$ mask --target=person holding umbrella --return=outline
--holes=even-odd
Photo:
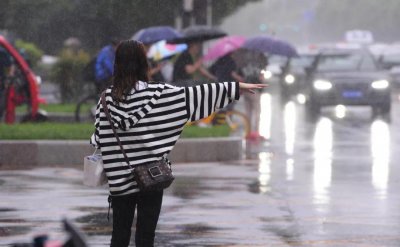
[[[173,74],[173,81],[179,85],[190,85],[193,81],[195,73],[198,72],[207,79],[214,80],[218,79],[213,75],[205,68],[203,66],[203,62],[199,55],[201,54],[202,46],[202,42],[198,41],[188,43],[188,49],[179,55],[174,65]]]
[[[246,82],[259,83],[265,82],[264,81],[261,71],[268,65],[268,60],[265,54],[241,49],[235,52],[238,60],[240,74]],[[250,125],[250,132],[246,138],[251,141],[258,141],[263,139],[259,132],[259,128],[261,107],[261,90],[256,90],[253,96],[255,97],[248,97],[248,95],[244,95],[244,101],[245,111],[248,117]]]
[[[245,81],[245,79],[239,73],[237,64],[235,60],[235,56],[234,52],[231,52],[218,59],[209,69],[212,74],[216,76],[217,80],[222,82],[225,81]]]
[[[226,33],[216,27],[212,27],[200,25],[195,25],[187,28],[182,31],[182,37],[171,40],[170,43],[184,43],[188,44],[188,49],[180,55],[174,65],[173,78],[174,83],[179,83],[179,85],[186,85],[193,83],[193,79],[195,79],[195,73],[199,73],[206,78],[212,80],[216,80],[216,77],[213,75],[203,67],[203,60],[199,57],[201,53],[202,49],[202,43],[205,41],[222,37],[226,36]]]
[[[147,55],[152,45],[162,40],[166,40],[166,41],[177,38],[181,37],[181,34],[171,27],[167,26],[156,26],[152,27],[144,28],[138,31],[133,35],[132,39],[142,42],[145,47],[146,53]],[[158,82],[165,82],[165,78],[161,72],[164,65],[163,63],[157,63],[155,60],[149,59],[148,60],[150,66],[149,73],[150,80]]]
[[[151,59],[148,59],[149,67],[150,65],[149,72],[149,79],[156,82],[165,82],[165,78],[161,72],[162,69],[164,65],[163,63],[158,63],[155,61]],[[143,43],[145,48],[146,54],[149,52],[150,48],[152,45],[152,43],[148,44]]]

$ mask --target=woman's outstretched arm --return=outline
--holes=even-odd
[[[254,90],[259,89],[266,87],[266,84],[253,84],[238,82],[225,82],[221,83],[211,83],[194,86],[185,88],[186,99],[187,109],[188,109],[189,121],[196,121],[206,117],[210,115],[217,110],[223,108],[235,100],[239,100],[240,96],[240,91],[254,93]]]

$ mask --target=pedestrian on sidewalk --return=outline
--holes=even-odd
[[[188,45],[188,49],[180,54],[175,62],[173,70],[173,79],[172,84],[179,86],[191,86],[199,83],[197,82],[202,80],[195,77],[197,76],[201,76],[206,79],[214,81],[218,79],[213,75],[204,67],[202,59],[200,57],[202,50],[202,43],[197,41],[195,42],[190,42],[186,45]],[[202,81],[204,82],[204,78]]]
[[[103,91],[106,88],[111,84],[114,66],[115,52],[117,46],[120,40],[117,38],[112,38],[110,44],[107,45],[100,50],[96,58],[95,65],[95,78],[96,90],[99,92]]]
[[[156,161],[168,155],[173,148],[187,122],[199,120],[212,114],[216,109],[224,107],[240,97],[239,90],[251,92],[256,89],[262,88],[266,85],[234,82],[213,83],[189,87],[177,87],[162,83],[148,83],[149,78],[148,74],[149,68],[143,43],[133,40],[128,40],[120,43],[117,48],[114,66],[113,84],[105,90],[106,94],[106,103],[111,115],[112,123],[116,128],[131,166]],[[163,191],[149,192],[140,191],[130,170],[125,162],[124,157],[116,139],[112,133],[110,125],[105,115],[101,102],[99,101],[96,112],[95,131],[91,139],[92,144],[100,148],[108,181],[111,205],[113,212],[113,228],[111,240],[111,247],[124,247],[129,245],[133,220],[137,207],[137,219],[135,235],[136,246],[153,246],[156,228],[162,204]]]

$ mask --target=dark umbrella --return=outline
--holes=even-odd
[[[285,41],[279,40],[268,36],[262,35],[261,36],[257,36],[249,39],[243,44],[242,48],[248,49],[249,50],[256,51],[273,55],[277,55],[289,57],[294,57],[298,56],[296,49],[290,44]]]
[[[167,26],[154,26],[156,27],[151,27],[142,29],[137,32],[133,35],[132,39],[137,40],[145,44],[152,44],[162,40],[166,40],[168,41],[177,38],[182,37],[182,35],[177,31],[171,27]]]
[[[218,28],[201,25],[194,25],[196,26],[191,26],[187,28],[182,31],[182,37],[173,39],[167,42],[171,43],[175,43],[176,44],[181,43],[200,42],[218,38],[223,37],[227,35],[228,34]]]

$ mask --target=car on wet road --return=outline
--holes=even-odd
[[[308,51],[310,52],[299,52],[299,56],[288,59],[288,60],[284,67],[283,67],[279,82],[280,86],[281,98],[284,102],[290,100],[293,96],[297,96],[299,93],[303,94],[304,88],[306,88],[307,81],[309,76],[308,71],[312,67],[316,57],[318,53]]]
[[[379,65],[384,69],[389,71],[393,85],[393,87],[400,88],[400,46],[396,44],[396,46],[386,48],[383,53],[379,55],[378,60]]]
[[[321,51],[316,58],[316,65],[311,75],[307,88],[307,110],[314,116],[319,114],[322,107],[327,106],[343,105],[348,106],[371,106],[374,114],[380,114],[386,117],[390,116],[391,104],[391,85],[388,72],[380,68],[370,53],[365,50],[352,50],[337,50]]]

